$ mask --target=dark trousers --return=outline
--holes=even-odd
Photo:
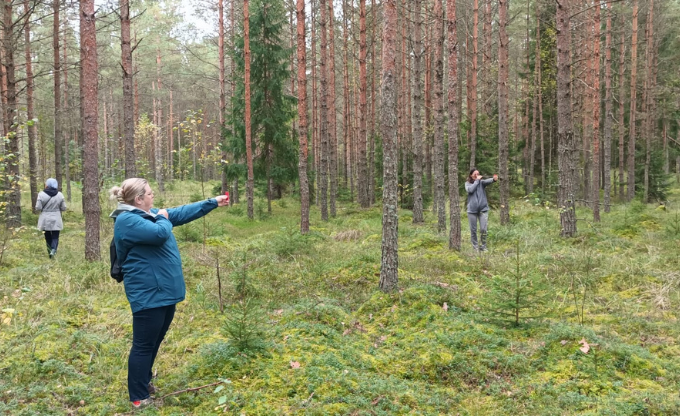
[[[173,319],[175,311],[175,305],[143,310],[133,313],[133,342],[128,361],[128,386],[130,401],[144,400],[149,397],[148,386],[152,377],[152,368],[161,343]]]
[[[58,247],[59,237],[60,231],[49,231],[45,230],[44,233],[45,240],[48,247],[56,251]]]

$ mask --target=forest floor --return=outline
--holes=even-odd
[[[157,359],[155,384],[161,395],[219,382],[223,384],[170,396],[137,413],[149,415],[231,414],[390,415],[396,414],[525,415],[621,415],[680,414],[680,244],[680,191],[675,187],[666,209],[637,202],[615,206],[595,224],[589,209],[578,209],[578,237],[559,238],[559,211],[530,198],[513,200],[511,225],[500,227],[497,209],[490,216],[489,251],[480,256],[470,249],[467,221],[463,215],[463,251],[455,252],[447,249],[447,235],[436,234],[436,218],[427,212],[425,225],[412,225],[410,210],[399,210],[399,292],[387,295],[378,290],[381,253],[381,206],[364,210],[348,202],[339,203],[338,216],[324,224],[313,206],[311,234],[299,236],[299,205],[292,197],[273,202],[273,215],[266,215],[266,201],[256,200],[256,221],[247,220],[244,204],[215,211],[205,218],[174,230],[183,259],[187,291]],[[131,412],[126,386],[127,358],[131,342],[131,314],[122,286],[108,276],[108,247],[113,229],[107,216],[114,206],[103,198],[101,247],[103,262],[84,261],[84,222],[76,189],[55,261],[48,258],[43,237],[35,228],[38,217],[24,210],[25,228],[8,241],[0,265],[0,414],[25,415],[45,414],[104,415]],[[199,184],[178,183],[156,198],[156,206],[171,206],[195,200]],[[251,335],[251,348],[241,352],[230,331],[242,316],[240,327]],[[245,309],[236,301],[243,276],[250,286]],[[216,263],[219,263],[225,313],[220,312]]]

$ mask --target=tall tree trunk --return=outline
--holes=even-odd
[[[5,135],[8,140],[6,159],[7,163],[6,172],[8,191],[6,198],[7,203],[6,212],[6,227],[11,228],[21,227],[21,205],[20,172],[20,162],[19,158],[20,152],[19,138],[17,134],[17,123],[15,119],[17,115],[17,99],[14,54],[16,46],[16,36],[13,29],[15,23],[12,18],[12,1],[6,1],[4,7],[4,58],[2,62],[6,76],[5,96],[6,100],[6,127]]]
[[[217,0],[218,6],[218,42],[219,78],[219,114],[220,136],[221,142],[223,137],[222,131],[226,128],[225,124],[226,104],[225,62],[224,47],[225,32],[224,31],[224,0]],[[224,193],[229,190],[229,186],[226,173],[225,166],[220,163],[221,171],[221,192]],[[227,160],[227,155],[225,151],[222,151],[221,156],[223,160]]]
[[[473,20],[472,43],[472,64],[470,82],[471,80],[469,101],[470,105],[469,111],[470,123],[470,169],[474,168],[476,164],[477,130],[477,92],[478,50],[478,23],[479,9],[478,0],[473,0]]]
[[[375,171],[375,146],[376,136],[375,121],[376,95],[375,91],[376,77],[376,60],[375,45],[377,41],[375,34],[376,20],[376,7],[375,0],[371,0],[371,13],[372,17],[371,34],[371,107],[370,114],[369,147],[368,177],[369,183],[368,187],[369,199],[369,204],[375,204],[375,190],[376,186]]]
[[[235,0],[230,0],[230,33],[231,47],[234,49],[236,20],[235,5]],[[232,185],[232,193],[230,197],[232,204],[236,204],[240,203],[239,179],[238,174],[234,179]],[[229,79],[234,80],[235,73],[236,67],[234,59],[230,59],[230,74]],[[235,87],[234,81],[230,82],[230,91],[232,97],[234,95]],[[232,127],[231,133],[233,137],[236,133],[235,127],[232,123],[231,129]],[[233,113],[234,107],[233,103],[230,99],[230,113]]]
[[[540,15],[539,2],[536,2],[536,18],[537,22],[536,37],[536,42],[537,50],[535,59],[538,61],[537,68],[537,74],[538,114],[538,124],[540,140],[541,164],[541,186],[542,192],[545,196],[546,190],[545,159],[544,134],[543,109],[542,92],[542,72],[541,49]]]
[[[622,202],[627,198],[624,193],[625,173],[624,165],[625,161],[625,123],[624,119],[625,89],[625,80],[624,76],[625,66],[625,31],[621,30],[621,37],[619,59],[619,75],[618,79],[619,85],[619,125],[618,129],[619,137],[619,197]]]
[[[343,162],[345,166],[344,171],[344,186],[348,187],[352,177],[352,167],[350,162],[351,158],[351,149],[350,140],[351,136],[350,125],[350,118],[349,114],[350,110],[349,69],[348,68],[349,63],[348,46],[348,41],[349,33],[347,19],[347,9],[346,0],[343,0],[343,51],[344,55],[343,74],[343,124],[344,158]],[[350,189],[350,193],[353,201],[352,189]]]
[[[63,108],[67,118],[67,134],[65,138],[66,145],[65,148],[64,181],[66,184],[66,200],[70,203],[72,199],[71,184],[70,159],[70,133],[76,130],[72,125],[71,119],[69,115],[68,86],[68,70],[67,49],[68,51],[67,42],[67,35],[68,31],[65,31],[64,35],[63,48],[64,81]],[[75,132],[74,134],[74,140],[75,138]]]
[[[611,80],[611,12],[609,4],[605,2],[605,11],[607,14],[605,43],[605,106],[604,129],[604,205],[605,214],[610,212],[611,190],[611,156],[612,134],[612,103]]]
[[[636,139],[636,101],[637,57],[637,43],[638,21],[638,0],[633,0],[633,11],[632,30],[631,53],[630,102],[629,133],[627,169],[628,171],[627,184],[627,201],[633,201],[635,194],[635,165],[636,147],[635,143]]]
[[[301,208],[301,224],[300,226],[301,234],[307,234],[309,231],[309,189],[307,173],[307,117],[306,88],[307,84],[306,75],[306,52],[305,29],[305,0],[297,0],[297,8],[296,12],[297,20],[297,32],[298,96],[298,131],[299,143],[298,168],[300,188]]]
[[[125,178],[131,178],[136,176],[136,159],[134,143],[135,130],[134,111],[133,80],[132,53],[130,34],[130,14],[129,0],[120,0],[121,39],[121,43],[123,82],[123,105],[125,154]]]
[[[26,83],[27,115],[28,125],[27,129],[29,145],[28,151],[29,153],[29,176],[31,203],[31,209],[34,210],[36,205],[38,192],[37,177],[36,146],[37,127],[34,121],[34,100],[33,96],[34,90],[34,81],[33,77],[31,52],[30,37],[30,19],[31,17],[29,0],[24,0],[24,11],[26,20],[24,24],[25,53],[26,71]]]
[[[443,12],[441,0],[435,0],[434,7],[435,29],[434,37],[435,53],[434,67],[435,73],[435,79],[433,84],[435,117],[434,136],[434,154],[435,160],[434,173],[435,187],[434,202],[438,219],[438,232],[446,232],[445,181],[444,159],[443,102],[443,43],[444,39],[443,26]]]
[[[560,210],[561,232],[562,236],[569,237],[575,236],[577,231],[574,201],[575,197],[574,182],[577,170],[576,161],[577,150],[575,144],[572,124],[571,105],[571,76],[570,69],[571,59],[570,55],[571,51],[570,46],[571,41],[570,26],[570,6],[571,0],[562,0],[557,2],[556,13],[557,45],[557,105],[558,127],[558,160],[559,170],[558,205]]]
[[[321,216],[323,221],[328,221],[328,188],[329,154],[328,110],[328,73],[327,64],[328,56],[327,33],[327,17],[328,9],[326,0],[320,0],[319,4],[320,10],[320,20],[319,24],[320,34],[320,86],[321,90],[320,101],[320,129],[321,151],[321,162],[319,180],[319,191],[320,195],[319,200],[321,207]]]
[[[53,0],[53,46],[54,68],[53,74],[54,78],[54,139],[55,161],[55,178],[58,182],[60,191],[62,189],[63,159],[63,154],[64,140],[62,128],[61,101],[61,75],[59,33],[60,29],[60,10],[61,0]]]
[[[425,108],[425,128],[424,139],[425,139],[423,163],[425,167],[425,174],[427,187],[423,187],[427,194],[433,196],[432,164],[431,155],[431,147],[433,131],[432,118],[432,101],[431,97],[432,85],[432,60],[430,36],[431,30],[426,30],[425,53],[425,78],[424,82]],[[429,1],[427,1],[425,15],[430,16]],[[433,203],[433,210],[436,206]]]
[[[383,38],[381,112],[381,124],[383,144],[383,187],[382,248],[380,282],[379,286],[382,291],[389,292],[396,290],[398,285],[398,236],[397,171],[398,167],[396,115],[398,111],[396,89],[397,19],[396,0],[383,0]]]
[[[406,75],[407,73],[405,56],[406,58],[406,28],[408,25],[408,21],[400,10],[399,0],[397,1],[398,17],[398,26],[400,29],[399,40],[400,38],[400,56],[401,64],[398,68],[398,75],[401,79],[401,83],[398,88],[398,107],[399,111],[398,116],[398,139],[401,155],[401,165],[402,171],[401,178],[401,182],[399,186],[402,206],[406,205],[406,190],[409,189],[408,178],[408,157],[407,150],[410,147],[408,138],[406,118],[407,120],[407,113],[406,109],[407,105]]]
[[[320,148],[319,129],[318,108],[317,71],[317,63],[316,58],[317,54],[316,39],[316,1],[311,0],[311,11],[312,15],[311,22],[311,64],[312,86],[312,134],[313,160],[312,164],[314,173],[314,177],[317,184],[317,190],[315,193],[315,204],[319,207],[319,188],[320,184],[319,180],[320,168]]]
[[[536,141],[537,135],[538,107],[539,94],[540,86],[538,78],[538,74],[540,71],[540,40],[539,36],[540,30],[540,20],[537,12],[536,18],[537,22],[536,39],[536,53],[534,59],[534,82],[533,105],[531,140],[529,167],[528,193],[533,193],[534,182],[535,162]],[[536,4],[536,8],[538,8],[538,1]]]
[[[156,61],[157,65],[157,82],[156,84],[158,92],[156,114],[156,125],[155,123],[156,138],[154,160],[155,158],[155,177],[160,191],[164,192],[163,164],[162,151],[163,147],[162,143],[163,141],[161,132],[162,120],[161,90],[162,86],[161,79],[161,58],[160,47],[157,47],[157,57]],[[202,143],[205,149],[205,139],[203,139]],[[201,169],[204,170],[206,166],[202,166]]]
[[[593,133],[592,137],[593,151],[593,173],[591,189],[591,194],[594,222],[600,222],[600,210],[599,205],[600,185],[600,149],[599,136],[600,114],[600,84],[599,80],[600,68],[600,39],[601,35],[600,12],[600,7],[593,7],[593,45],[592,68],[593,85],[592,89],[593,101]]]
[[[422,11],[421,0],[415,0],[413,16],[414,25],[413,76],[413,186],[413,223],[424,223],[423,210],[422,185],[423,168],[422,155],[422,133],[423,135],[421,110],[423,105],[421,64],[423,54],[421,28],[422,28]],[[454,23],[454,34],[455,32],[455,21]]]
[[[335,218],[337,214],[336,207],[336,203],[338,184],[338,163],[337,120],[335,98],[336,98],[335,87],[335,56],[334,33],[335,25],[334,20],[333,1],[328,1],[328,42],[329,46],[328,63],[328,82],[329,86],[328,111],[329,145],[330,150],[329,155],[330,161],[329,165],[330,175],[330,213],[331,217]]]
[[[508,0],[499,0],[499,47],[498,51],[499,59],[498,84],[498,117],[499,151],[500,211],[500,221],[502,225],[508,224],[510,219],[509,212],[510,193],[509,192],[509,167],[508,169],[509,149],[508,118],[508,90],[509,68],[508,64],[509,46],[509,37],[507,32],[508,16]]]
[[[653,22],[654,16],[653,12],[654,4],[654,0],[649,0],[649,11],[647,17],[647,29],[646,31],[647,43],[645,51],[646,59],[646,70],[645,91],[646,99],[644,103],[646,115],[645,130],[645,154],[644,177],[644,188],[643,201],[649,203],[649,174],[651,159],[651,141],[653,134],[653,109],[653,29],[654,27]]]
[[[251,97],[250,74],[251,55],[249,37],[249,0],[244,0],[243,6],[244,26],[244,49],[245,77],[244,81],[245,91],[245,119],[246,151],[247,175],[246,191],[247,201],[247,210],[248,218],[252,220],[254,217],[253,203],[254,195],[254,182],[253,163],[252,144],[251,121]]]
[[[484,21],[483,25],[484,41],[484,49],[482,53],[483,57],[483,68],[485,68],[483,79],[484,87],[483,85],[484,107],[485,115],[490,118],[493,112],[493,100],[487,98],[492,95],[493,89],[492,71],[490,70],[492,67],[492,49],[493,51],[492,36],[493,29],[492,22],[492,13],[491,0],[484,0]]]
[[[136,128],[139,122],[139,94],[138,81],[137,77],[133,77],[134,81],[134,126]],[[134,62],[133,67],[133,73],[138,73],[138,68],[137,64],[133,61]],[[135,40],[135,45],[138,45],[137,40],[136,32],[135,30],[134,42]],[[136,177],[136,170],[135,175]]]
[[[359,55],[360,73],[360,100],[359,119],[360,127],[358,145],[358,186],[358,200],[362,208],[369,208],[370,200],[368,193],[368,179],[366,151],[367,140],[366,136],[367,132],[366,114],[367,106],[366,94],[367,88],[367,82],[366,59],[367,52],[366,37],[366,9],[365,4],[366,0],[360,0],[360,51]]]
[[[98,143],[98,68],[94,0],[80,0],[80,34],[81,44],[80,49],[81,71],[81,104],[82,122],[81,129],[84,135],[83,186],[83,211],[85,215],[85,258],[89,261],[100,260],[100,238],[99,229],[101,208],[100,207],[99,198]]]
[[[173,105],[173,92],[171,88],[169,91],[169,107],[168,130],[168,136],[169,158],[169,170],[168,168],[169,175],[168,179],[173,181],[174,177],[174,141],[173,122],[174,124]],[[233,199],[229,201],[233,204]]]
[[[460,98],[458,94],[458,63],[457,59],[458,49],[456,13],[456,0],[447,0],[446,24],[447,28],[448,68],[448,141],[449,145],[448,154],[449,188],[450,222],[449,249],[461,250],[461,230],[460,201],[458,185],[458,102]]]

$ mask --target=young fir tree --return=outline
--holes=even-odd
[[[271,202],[273,186],[282,186],[295,180],[297,176],[297,147],[289,125],[294,115],[295,98],[285,93],[285,87],[290,79],[289,59],[291,51],[282,37],[286,34],[286,16],[282,0],[255,0],[251,2],[250,31],[251,65],[250,81],[252,94],[251,101],[252,110],[251,123],[253,138],[254,169],[256,177],[267,179],[267,198]],[[244,96],[244,85],[243,34],[236,38],[236,45],[233,55],[236,65],[234,80],[236,90],[232,100],[234,108],[228,121],[233,127],[233,135],[229,130],[225,132],[227,137],[226,150],[233,154],[235,160],[242,160],[246,150],[244,116],[245,105]],[[232,178],[245,172],[244,167],[237,164],[230,164],[227,176]]]
[[[488,309],[495,315],[505,319],[510,319],[515,326],[519,326],[521,320],[538,316],[537,309],[544,304],[548,290],[542,275],[533,271],[520,254],[520,244],[519,239],[516,244],[515,261],[508,268],[498,275],[493,277],[490,282],[490,290],[487,295]]]

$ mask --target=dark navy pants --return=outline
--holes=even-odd
[[[46,230],[44,233],[45,240],[48,247],[56,251],[58,247],[59,237],[60,231],[51,231]]]
[[[143,310],[133,313],[133,342],[128,361],[128,386],[130,401],[142,400],[149,397],[148,386],[152,377],[152,368],[161,343],[163,340],[174,317],[175,305]]]

